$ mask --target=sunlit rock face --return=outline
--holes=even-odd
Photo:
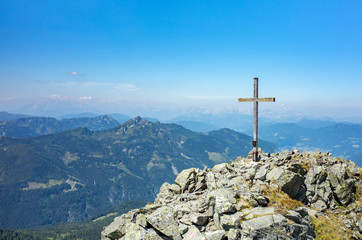
[[[330,153],[312,152],[286,151],[279,153],[267,154],[259,150],[260,161],[256,162],[252,161],[251,154],[246,158],[238,158],[229,164],[225,163],[201,170],[196,168],[185,169],[176,177],[174,184],[164,183],[161,188],[155,201],[142,208],[133,210],[121,216],[115,218],[114,222],[105,228],[101,235],[103,240],[116,239],[191,239],[215,240],[232,239],[314,239],[321,230],[317,220],[333,217],[340,225],[347,237],[353,239],[361,239],[361,219],[362,215],[361,198],[361,169],[351,161],[332,157]]]

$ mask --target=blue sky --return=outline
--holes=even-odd
[[[259,97],[276,97],[277,103],[264,103],[260,108],[280,112],[295,112],[307,115],[340,118],[353,117],[362,118],[362,0],[268,1],[187,1],[73,1],[30,1],[2,0],[0,7],[0,109],[15,112],[26,109],[21,106],[35,103],[39,104],[51,100],[78,107],[78,111],[82,110],[126,113],[130,111],[166,111],[181,112],[191,108],[249,111],[252,104],[237,103],[237,97],[252,97],[253,77],[259,77]]]

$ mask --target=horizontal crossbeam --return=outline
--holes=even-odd
[[[241,102],[275,102],[275,98],[238,98],[238,101]]]

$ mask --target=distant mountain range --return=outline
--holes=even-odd
[[[337,122],[329,120],[319,120],[306,119],[296,122],[297,125],[306,128],[310,128],[314,129],[319,128],[328,127],[339,124],[339,122]]]
[[[95,118],[101,116],[93,113],[81,113],[79,114],[73,114],[63,115],[56,118],[61,120],[65,119],[84,118]],[[132,118],[130,116],[118,113],[113,113],[111,114],[106,114],[109,116],[120,123],[121,124],[127,121]]]
[[[68,114],[59,116],[56,118],[61,120],[64,119],[81,118],[93,118],[99,116],[96,114],[88,112],[83,112],[85,113],[73,114]]]
[[[22,114],[14,114],[3,111],[1,112],[0,113],[0,121],[10,121],[15,119],[22,118],[32,117],[33,116]]]
[[[280,150],[294,148],[302,150],[312,150],[319,149],[325,151],[329,151],[336,156],[353,160],[360,166],[362,166],[361,142],[362,135],[360,129],[362,124],[356,124],[337,122],[329,120],[303,119],[295,123],[276,123],[263,117],[259,126],[259,137],[275,143]],[[95,117],[95,114],[89,113],[61,116],[59,121],[53,118],[35,117],[19,114],[11,114],[4,112],[0,112],[0,120],[10,119],[5,122],[0,122],[0,135],[5,136],[21,138],[50,134],[85,126],[91,130],[103,130],[112,128],[130,119],[130,117],[126,115],[118,113]],[[181,116],[167,121],[175,123],[193,131],[206,133],[210,131],[228,127],[234,130],[245,128],[249,130],[242,131],[252,136],[252,117],[247,115],[238,114],[220,115],[204,114],[190,114]],[[145,118],[153,123],[159,120],[152,118]],[[179,120],[181,119],[194,119],[192,120]]]
[[[202,132],[207,129],[214,130],[222,128],[229,128],[239,132],[245,132],[253,128],[253,116],[239,113],[225,113],[221,114],[201,113],[190,113],[168,120],[168,122],[173,122],[187,125],[191,127],[195,131]],[[259,121],[259,126],[265,126],[270,125],[275,123],[275,121],[260,116]]]
[[[120,125],[120,123],[108,115],[104,115],[92,118],[88,117],[84,117],[68,119],[57,120],[56,118],[44,117],[34,117],[18,118],[8,121],[0,122],[0,136],[5,136],[17,138],[25,138],[44,135],[56,133],[64,131],[81,127],[86,127],[91,130],[96,131],[104,130],[113,128]]]
[[[201,132],[205,132],[222,128],[229,128],[241,132],[248,132],[252,131],[253,127],[253,116],[233,112],[235,113],[223,113],[219,114],[203,113],[199,113],[187,114],[176,117],[169,120],[166,122],[171,122],[179,124],[194,131]],[[259,116],[259,128],[270,126],[274,124],[285,123],[294,123],[301,127],[310,128],[319,128],[331,126],[342,123],[330,120],[324,120],[304,118],[299,118],[295,121],[289,121],[283,122],[281,118],[277,121],[269,118]]]
[[[223,162],[229,162],[239,156],[246,156],[252,147],[250,136],[227,129],[223,129],[206,133],[197,133],[175,124],[153,123],[141,118],[137,117],[111,129],[100,131],[92,131],[84,127],[62,132],[41,136],[23,139],[0,137],[0,228],[25,228],[49,225],[59,222],[83,221],[122,203],[132,200],[147,201],[153,200],[162,182],[172,182],[177,174],[184,169],[192,167],[202,168]],[[265,152],[274,152],[275,145],[261,140],[260,145]],[[54,123],[62,122],[54,119]]]
[[[277,144],[279,150],[296,148],[300,150],[314,150],[318,149],[331,152],[335,156],[348,159],[355,161],[357,165],[362,166],[362,124],[356,124],[340,122],[336,122],[331,120],[301,119],[295,123],[278,123],[266,118],[261,118],[259,121],[259,138],[272,142]],[[252,116],[237,114],[222,115],[202,114],[191,114],[176,118],[172,120],[181,125],[194,131],[201,132],[205,132],[226,127],[246,133],[252,137],[253,133]]]
[[[198,132],[207,132],[220,129],[223,127],[217,127],[217,126],[205,123],[196,121],[174,121],[174,123],[175,123],[193,131]]]
[[[334,156],[347,159],[352,160],[359,166],[362,166],[362,124],[336,123],[327,122],[323,124],[319,122],[303,122],[304,126],[308,126],[313,128],[302,127],[300,123],[281,123],[259,128],[259,134],[260,138],[277,144],[279,150],[296,148],[300,150],[313,150],[318,149],[322,151],[330,151]],[[327,125],[319,128],[313,127],[317,125],[322,126]],[[252,134],[252,131],[249,131],[248,134]]]

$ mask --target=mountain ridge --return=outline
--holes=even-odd
[[[2,201],[0,208],[0,215],[4,216],[0,221],[0,226],[8,228],[20,228],[50,225],[60,222],[76,222],[85,220],[119,204],[132,200],[149,201],[156,197],[156,193],[163,182],[168,181],[185,168],[196,166],[201,168],[234,159],[238,156],[247,154],[251,146],[251,137],[231,130],[227,134],[222,132],[214,135],[197,133],[175,124],[153,123],[139,117],[136,117],[119,126],[103,131],[92,131],[85,127],[52,134],[23,139],[0,137],[0,193]],[[261,140],[261,146],[272,151],[275,145]],[[23,173],[21,177],[17,175]]]
[[[32,137],[56,133],[73,129],[81,127],[87,127],[91,130],[97,131],[109,129],[121,124],[109,115],[101,115],[93,118],[86,117],[67,119],[57,120],[56,118],[48,117],[34,117],[20,118],[14,119],[10,121],[4,121],[0,123],[0,135],[12,137],[17,138],[23,138]]]
[[[3,111],[1,112],[0,113],[0,121],[7,121],[13,120],[15,119],[20,118],[33,117],[30,115],[20,114],[16,114],[5,112],[7,111]]]

